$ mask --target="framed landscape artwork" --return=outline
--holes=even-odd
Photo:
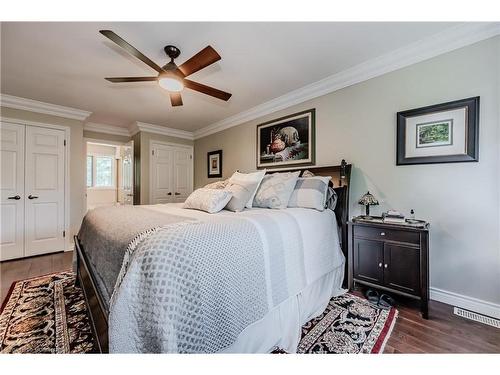
[[[208,152],[207,155],[207,177],[210,178],[218,178],[222,177],[222,150],[218,150],[216,151]]]
[[[257,126],[257,168],[271,168],[306,165],[313,165],[315,161],[315,109],[311,109],[303,112],[293,114],[264,123]]]
[[[479,149],[479,96],[455,101],[401,112],[397,112],[397,165],[443,163],[478,161]]]

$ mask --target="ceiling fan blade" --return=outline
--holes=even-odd
[[[233,95],[231,94],[208,86],[186,79],[184,79],[184,83],[185,87],[217,98],[226,101]]]
[[[188,76],[204,68],[221,59],[221,57],[211,46],[207,46],[202,50],[189,59],[181,65],[179,66],[179,70],[185,75],[183,76]]]
[[[100,30],[99,32],[125,50],[129,53],[145,63],[152,68],[161,74],[163,72],[162,68],[139,51],[119,36],[110,30]]]
[[[183,104],[182,98],[180,93],[178,92],[174,92],[176,93],[169,93],[170,98],[172,106],[182,106]]]
[[[108,81],[114,83],[136,82],[151,81],[157,81],[158,77],[115,77],[111,78],[104,78]]]

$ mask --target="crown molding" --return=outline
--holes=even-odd
[[[303,87],[237,114],[194,131],[194,139],[198,139],[261,117],[266,115],[341,89],[426,60],[500,34],[500,23],[496,22],[488,23],[465,23],[455,27],[370,60],[316,82]]]
[[[0,94],[0,106],[5,107],[30,111],[33,112],[46,114],[60,117],[84,121],[91,113],[91,112],[69,107],[52,104],[34,100],[5,94]]]
[[[140,122],[134,122],[129,129],[130,135],[132,136],[139,132],[145,132],[157,134],[190,140],[194,140],[194,133],[189,131],[180,130],[157,125]]]
[[[124,136],[129,137],[130,133],[128,129],[126,128],[115,126],[104,124],[89,122],[88,122],[84,124],[83,129],[85,131],[90,131],[94,132],[110,134]]]

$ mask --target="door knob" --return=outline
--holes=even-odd
[[[384,268],[388,268],[388,264],[384,264]]]
[[[39,197],[38,196],[34,196],[30,194],[28,197],[28,199],[32,200],[33,199],[38,199]]]
[[[166,194],[170,196],[173,194],[170,192],[168,193]]]
[[[175,191],[175,195],[182,195],[180,193],[176,192]]]
[[[22,198],[18,195],[14,196],[8,197],[8,199],[15,200],[19,200]]]

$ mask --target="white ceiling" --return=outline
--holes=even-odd
[[[88,121],[126,127],[134,120],[190,131],[199,129],[366,61],[456,26],[458,23],[174,23],[170,22],[160,23],[1,23],[1,93],[91,111]],[[183,90],[183,107],[171,107],[167,93],[155,83],[110,84],[103,77],[157,75],[147,65],[132,57],[97,32],[101,29],[111,29],[161,66],[168,62],[162,48],[169,43],[181,48],[181,55],[176,61],[180,64],[210,43],[219,53],[223,60],[192,75],[191,79],[233,93],[228,103],[188,90]]]

